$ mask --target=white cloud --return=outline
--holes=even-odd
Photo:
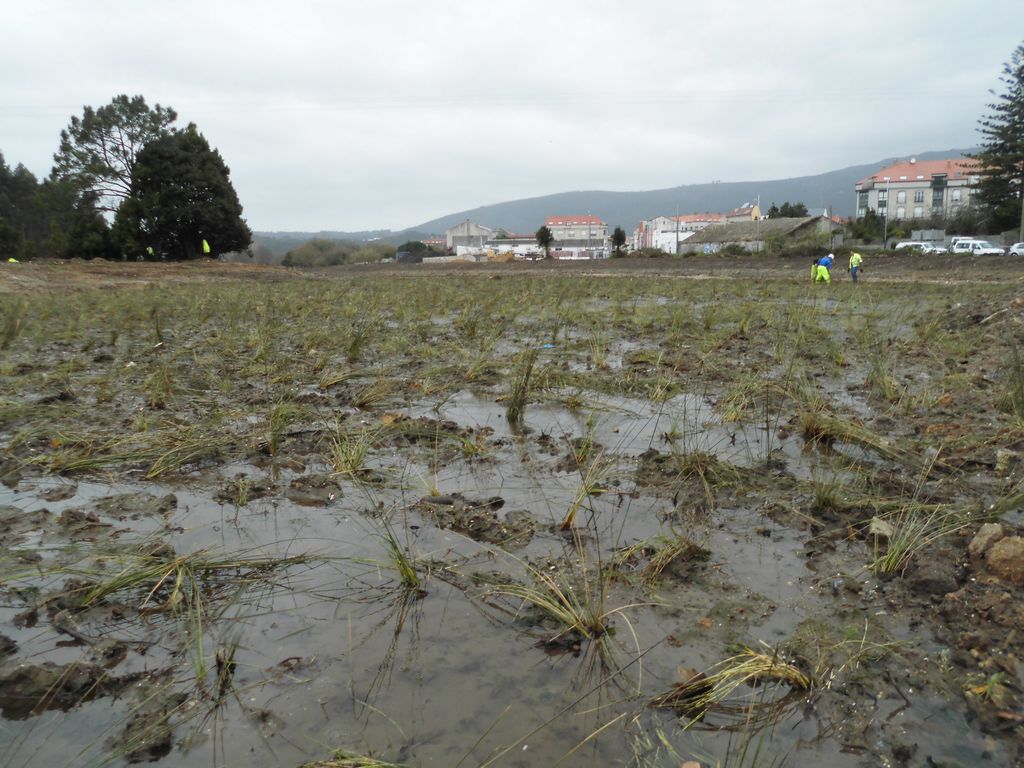
[[[992,0],[983,13],[969,4],[868,0],[839,13],[816,2],[719,4],[649,0],[526,0],[516,3],[379,0],[364,2],[89,2],[42,0],[7,13],[14,33],[0,52],[0,68],[19,75],[0,81],[0,148],[9,164],[23,163],[40,177],[48,173],[61,128],[86,104],[99,107],[121,92],[177,108],[182,123],[195,122],[229,164],[248,220],[255,229],[323,229],[404,228],[447,213],[509,199],[577,189],[649,189],[703,181],[766,179],[812,174],[893,155],[971,145],[1003,65],[1021,39],[1005,20],[1017,17],[1017,0]]]

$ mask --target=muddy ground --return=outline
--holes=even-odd
[[[0,762],[6,765],[113,764],[296,766],[336,758],[334,765],[533,765],[926,766],[1024,765],[1024,363],[1024,259],[867,256],[864,282],[813,286],[802,260],[706,257],[566,263],[366,266],[309,271],[230,264],[30,263],[0,269]]]

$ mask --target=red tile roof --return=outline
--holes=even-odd
[[[888,176],[890,182],[928,180],[935,174],[946,174],[949,180],[962,180],[977,173],[979,165],[977,161],[964,158],[951,158],[947,159],[922,161],[902,161],[881,169],[873,174],[863,179],[858,183],[863,184],[871,181],[882,182]]]
[[[743,215],[743,216],[752,215],[755,207],[754,205],[745,205],[734,209],[725,215],[728,217],[733,217]]]
[[[705,221],[714,222],[719,222],[723,219],[723,214],[717,213],[696,213],[694,214],[688,214],[671,217],[668,218],[681,222],[701,222]]]

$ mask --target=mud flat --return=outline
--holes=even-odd
[[[796,262],[698,259],[637,264],[358,268],[309,272],[222,265],[22,265],[0,277],[0,762],[10,766],[73,765],[562,766],[963,766],[1024,764],[1024,515],[1024,303],[1021,268],[1013,261],[879,260],[859,285],[812,286]]]

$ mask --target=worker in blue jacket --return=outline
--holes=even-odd
[[[815,283],[822,282],[827,283],[831,283],[830,273],[834,260],[834,255],[830,253],[817,261],[814,279]]]

